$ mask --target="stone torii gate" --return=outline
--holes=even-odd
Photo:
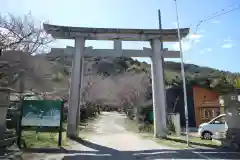
[[[52,25],[48,24],[44,24],[44,29],[56,39],[75,39],[75,46],[74,50],[65,51],[75,53],[73,61],[72,70],[70,89],[70,94],[68,114],[67,136],[70,137],[78,136],[78,129],[80,105],[80,95],[83,82],[83,68],[84,56],[98,56],[105,57],[110,56],[119,57],[123,56],[128,57],[151,57],[152,63],[151,67],[152,81],[153,102],[154,120],[154,137],[164,137],[166,134],[166,103],[164,82],[163,75],[163,63],[162,58],[179,58],[180,54],[179,51],[169,51],[166,49],[161,50],[161,42],[177,42],[178,38],[177,29],[123,29],[101,28],[91,28],[73,27]],[[114,49],[94,49],[91,47],[85,47],[85,40],[109,40],[114,41]],[[122,41],[149,41],[151,45],[151,48],[143,48],[143,50],[122,50]],[[180,29],[181,38],[185,37],[189,32],[189,28]]]

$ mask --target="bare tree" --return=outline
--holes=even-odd
[[[93,102],[94,98],[92,97],[91,93],[94,89],[94,88],[97,84],[101,78],[99,77],[101,76],[96,76],[88,75],[90,76],[85,76],[84,79],[83,89],[81,91],[81,101],[84,103]]]
[[[104,78],[101,76],[93,76],[92,79],[92,86],[89,90],[87,100],[92,102],[95,103],[99,102],[107,104],[112,104],[115,100],[116,102],[116,95],[117,91],[115,87],[115,83],[113,81],[110,77],[106,78]]]
[[[37,24],[34,20],[31,14],[30,13],[26,15],[23,18],[12,15],[14,14],[9,14],[5,16],[0,16],[0,49],[1,51],[10,50],[18,50],[26,52],[31,54],[45,51],[47,48],[47,44],[49,44],[52,40],[52,39],[44,30],[41,24],[37,25]]]
[[[147,75],[144,73],[132,75],[128,74],[130,73],[125,73],[125,75],[122,75],[120,79],[118,81],[118,86],[120,90],[119,90],[118,94],[121,104],[127,108],[131,108],[135,106],[141,105],[146,101],[146,97],[149,84],[149,80]]]
[[[124,106],[128,107],[132,107],[137,105],[141,105],[146,99],[146,94],[148,87],[149,83],[149,79],[147,75],[145,73],[139,74],[125,73],[120,75],[111,77],[103,78],[101,77],[103,76],[92,76],[91,80],[87,82],[86,80],[85,82],[84,89],[82,92],[82,97],[84,102],[98,103],[100,102],[107,105],[123,107]]]
[[[36,74],[33,68],[34,64],[35,63],[30,55],[46,51],[48,44],[53,40],[44,30],[40,24],[38,25],[30,14],[25,15],[23,18],[12,15],[14,14],[9,14],[4,16],[0,15],[0,53],[1,51],[0,60],[1,64],[0,65],[0,75],[1,85],[10,85],[14,83],[17,79],[19,70],[24,70],[29,73],[31,73],[31,77],[35,77],[36,80],[40,79],[39,75],[36,78]]]

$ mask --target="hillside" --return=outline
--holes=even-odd
[[[16,51],[6,51],[8,52],[3,52],[0,58],[0,61],[4,61],[8,62],[8,68],[6,67],[1,67],[0,69],[1,77],[2,80],[3,76],[3,71],[8,76],[14,77],[17,72],[21,69],[25,70],[25,86],[26,90],[34,90],[42,92],[45,91],[52,91],[53,88],[58,88],[59,86],[58,84],[53,82],[52,79],[53,73],[56,73],[60,71],[62,72],[64,67],[62,65],[54,64],[47,60],[42,56],[31,56],[30,54],[22,52]],[[10,87],[17,89],[17,83],[13,83]]]
[[[63,49],[58,49],[54,48],[50,53],[41,55],[33,56],[25,53],[13,51],[2,54],[1,60],[9,61],[9,63],[15,63],[16,61],[21,62],[16,69],[22,68],[27,71],[27,76],[25,85],[27,90],[32,89],[43,92],[49,92],[61,88],[68,88],[69,84],[68,79],[71,71],[72,55],[64,53]],[[111,75],[118,75],[127,71],[131,71],[136,73],[140,73],[144,72],[150,75],[151,68],[150,65],[144,62],[140,62],[131,58],[121,57],[117,58],[107,57],[103,58],[95,57],[85,57],[85,74],[101,74],[106,76]],[[239,77],[239,74],[235,73],[227,72],[211,68],[198,66],[193,64],[185,64],[185,70],[187,79],[189,83],[195,83],[200,85],[204,85],[210,88],[222,88],[228,86],[229,81],[233,81],[234,77]],[[181,70],[180,63],[168,61],[164,63],[165,73],[165,83],[170,86],[178,84],[177,85],[181,83]]]
[[[187,81],[189,83],[195,84],[214,89],[218,92],[222,92],[224,93],[229,91],[233,89],[234,81],[240,77],[238,73],[233,73],[225,71],[221,71],[213,68],[199,66],[192,64],[186,64],[184,65]],[[150,75],[151,70],[151,66],[145,62],[140,62],[131,58],[121,57],[117,58],[107,57],[103,58],[97,57],[86,57],[85,63],[88,72],[90,71],[91,74],[96,74],[98,73],[106,75],[117,75],[127,71],[132,71],[136,73],[144,72]],[[164,63],[165,79],[165,83],[170,86],[175,85],[179,85],[181,82],[181,68],[180,63],[175,62],[165,61]],[[45,55],[48,60],[53,61],[66,67],[71,68],[72,57],[71,54],[64,53],[63,49],[58,48],[58,49],[54,48],[50,53]]]

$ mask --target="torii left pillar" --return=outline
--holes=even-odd
[[[81,98],[80,100],[81,89],[83,85],[83,71],[84,71],[83,67],[84,59],[85,39],[82,37],[77,37],[79,38],[75,38],[75,52],[72,64],[71,82],[70,85],[70,94],[69,101],[68,112],[67,137],[77,137],[79,133],[78,125],[80,120],[80,110]]]

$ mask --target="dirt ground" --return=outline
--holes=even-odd
[[[150,139],[144,139],[136,134],[128,131],[124,128],[124,122],[125,116],[116,112],[103,112],[101,116],[97,119],[88,125],[88,131],[80,133],[80,137],[84,137],[81,139],[76,139],[75,141],[71,141],[71,145],[65,149],[47,150],[40,150],[44,153],[38,153],[24,154],[23,159],[26,160],[38,160],[42,159],[47,160],[76,160],[80,159],[93,160],[104,160],[108,159],[121,160],[126,160],[139,159],[143,160],[164,159],[240,159],[240,154],[224,150],[208,149],[174,149],[160,144]],[[39,150],[35,152],[40,152]]]

